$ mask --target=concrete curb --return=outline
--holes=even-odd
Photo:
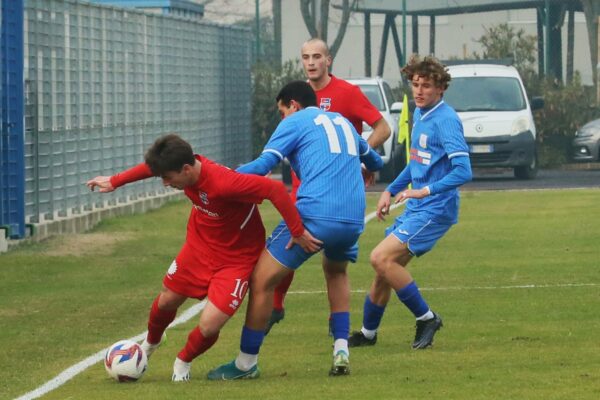
[[[91,229],[104,219],[116,216],[144,213],[150,210],[156,209],[171,201],[179,200],[184,198],[183,192],[176,193],[168,193],[151,197],[133,200],[126,203],[108,206],[103,207],[66,217],[56,218],[54,220],[33,224],[33,231],[31,236],[24,239],[12,240],[5,238],[5,235],[0,232],[0,253],[6,252],[11,248],[22,244],[39,242],[56,235],[82,233]]]

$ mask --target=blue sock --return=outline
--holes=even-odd
[[[242,330],[240,346],[240,350],[245,353],[254,355],[258,354],[261,346],[264,339],[264,331],[258,331],[250,329],[244,326]]]
[[[336,313],[331,313],[331,320],[332,332],[334,340],[341,339],[348,339],[349,334],[350,322],[350,312],[338,312]]]
[[[379,326],[385,310],[385,306],[380,306],[372,302],[368,293],[364,301],[363,314],[363,327],[368,330],[376,330]]]
[[[417,286],[415,282],[413,281],[403,288],[396,291],[397,296],[404,304],[414,315],[417,318],[423,315],[429,311],[429,307],[421,295]]]

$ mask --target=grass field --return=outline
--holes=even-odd
[[[319,261],[316,257],[300,269],[286,302],[287,318],[273,329],[260,354],[261,378],[255,381],[209,382],[204,378],[208,370],[236,356],[244,310],[232,319],[213,348],[194,362],[191,382],[177,385],[170,382],[172,363],[197,318],[169,330],[168,342],[155,353],[141,382],[121,385],[108,378],[100,362],[42,398],[47,399],[321,399],[599,399],[600,391],[600,189],[521,192],[463,192],[460,221],[429,254],[411,263],[411,271],[432,308],[444,318],[444,328],[437,334],[434,348],[415,352],[409,347],[414,334],[414,319],[395,298],[389,305],[375,347],[354,349],[351,355],[352,376],[332,378],[327,375],[331,360],[331,340],[327,335],[327,303]],[[182,243],[190,204],[180,201],[144,215],[109,219],[88,234],[58,237],[41,244],[22,246],[0,257],[0,399],[11,399],[33,390],[72,365],[120,339],[144,332],[148,310],[161,285],[162,276]],[[360,329],[364,294],[373,275],[367,261],[369,252],[382,237],[384,224],[371,221],[362,235],[360,261],[352,267],[352,328]],[[261,208],[268,229],[279,219],[268,203]],[[373,211],[376,197],[369,197],[369,211]]]

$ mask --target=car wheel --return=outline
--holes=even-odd
[[[514,169],[514,174],[517,179],[532,179],[536,177],[538,170],[538,166],[537,153],[534,153],[534,157],[529,165],[516,167]]]

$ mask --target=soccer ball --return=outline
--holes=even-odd
[[[144,373],[147,367],[147,356],[139,344],[130,340],[122,340],[115,343],[108,348],[104,360],[105,368],[109,376],[120,382],[126,382],[137,381]]]

